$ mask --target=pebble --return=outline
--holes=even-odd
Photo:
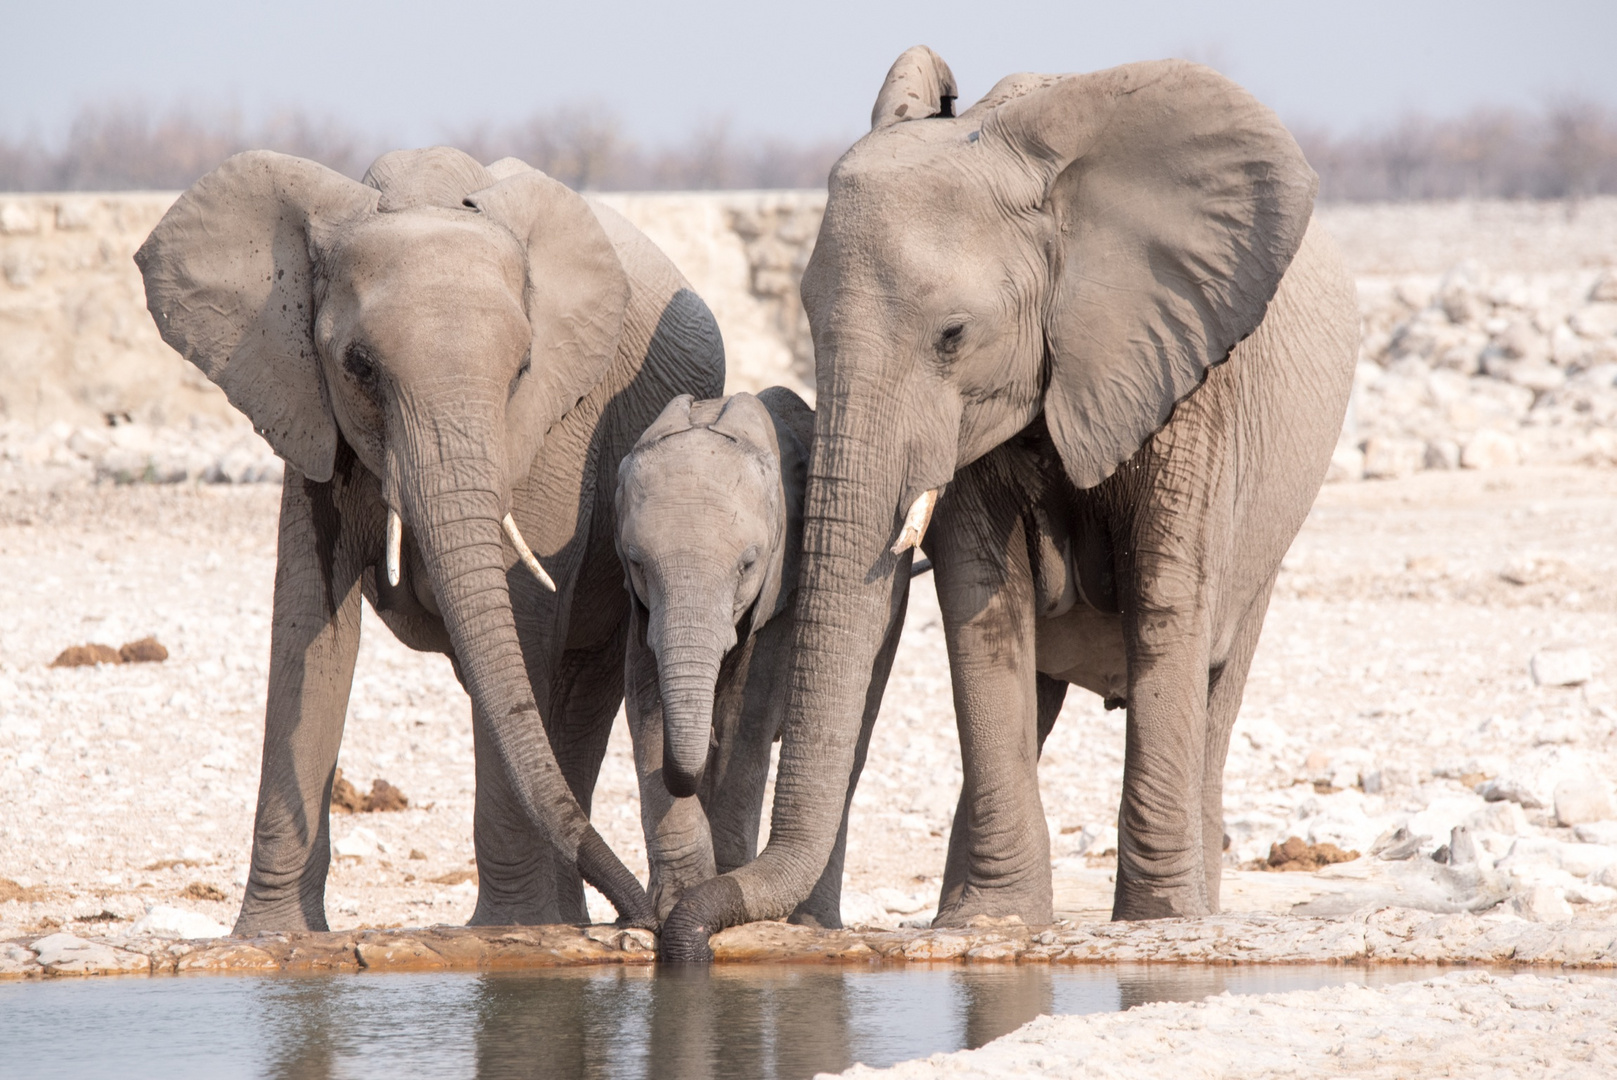
[[[1561,825],[1568,827],[1610,819],[1615,817],[1609,785],[1599,778],[1587,775],[1564,780],[1556,785],[1554,793],[1554,806],[1556,818]]]
[[[1580,647],[1543,649],[1536,653],[1530,661],[1530,672],[1535,683],[1542,686],[1577,686],[1589,681],[1593,674],[1593,657],[1588,649]]]
[[[130,930],[131,934],[180,939],[203,939],[225,937],[229,932],[228,928],[202,913],[163,905],[147,906],[145,915],[134,923]]]

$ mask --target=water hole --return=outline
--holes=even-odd
[[[1045,965],[849,967],[787,965],[675,968],[599,968],[506,973],[450,973],[256,977],[203,975],[0,984],[3,1077],[107,1076],[177,1080],[188,1077],[351,1078],[641,1078],[794,1080],[860,1063],[877,1066],[983,1044],[1042,1014],[1082,1014],[1122,1010],[1153,1001],[1192,1001],[1221,993],[1260,994],[1354,983],[1373,986],[1439,974],[1442,968],[1341,966],[1217,967],[1161,964],[1059,967]]]

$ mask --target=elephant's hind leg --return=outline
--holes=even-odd
[[[1220,888],[1223,864],[1223,773],[1233,726],[1238,715],[1251,662],[1261,633],[1274,580],[1273,574],[1241,618],[1227,655],[1221,664],[1210,672],[1202,795],[1202,838],[1209,910],[1215,913],[1220,910]]]

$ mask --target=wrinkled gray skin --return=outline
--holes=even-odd
[[[722,346],[714,320],[669,262],[628,223],[515,160],[484,168],[462,153],[441,148],[384,155],[360,184],[312,162],[260,151],[233,157],[183,195],[137,253],[151,311],[165,339],[217,382],[288,463],[280,521],[265,739],[250,875],[235,932],[324,928],[330,794],[359,638],[362,595],[411,648],[448,654],[472,699],[477,782],[474,833],[481,884],[473,924],[584,922],[581,876],[601,889],[629,923],[653,923],[648,897],[587,821],[591,792],[619,700],[628,623],[614,548],[613,476],[622,454],[674,393],[714,394],[723,384]],[[501,529],[508,511],[558,588],[542,589]],[[389,507],[403,519],[399,581],[390,585],[384,562]]]
[[[904,610],[911,550],[891,551],[916,497],[944,489],[923,549],[932,557],[949,652],[965,773],[936,921],[942,926],[1013,913],[1032,923],[1052,918],[1048,839],[1035,777],[1039,750],[1070,681],[1128,703],[1115,918],[1207,914],[1218,909],[1222,762],[1275,573],[1321,482],[1345,411],[1358,332],[1353,290],[1328,239],[1310,224],[1316,178],[1272,112],[1213,71],[1181,61],[1135,64],[1087,75],[1007,77],[966,113],[953,117],[954,77],[928,48],[901,56],[877,99],[872,129],[832,170],[827,211],[802,289],[816,347],[819,400],[808,486],[796,633],[770,843],[753,863],[689,891],[662,927],[665,958],[704,959],[708,933],[739,921],[786,916],[810,890],[834,845],[844,793],[857,778],[862,717],[885,683],[884,645]]]
[[[719,400],[674,399],[620,465],[617,494],[618,546],[633,610],[626,666],[627,711],[636,755],[653,906],[664,917],[686,888],[747,863],[754,857],[770,755],[784,706],[808,451],[812,441],[813,413],[792,390],[773,386],[756,396],[744,392]],[[839,902],[841,844],[805,909],[819,914],[815,901]]]

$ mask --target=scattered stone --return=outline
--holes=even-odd
[[[1607,269],[1603,271],[1592,287],[1587,298],[1592,302],[1600,302],[1617,303],[1617,269]]]
[[[1426,447],[1420,440],[1396,437],[1374,437],[1366,441],[1363,458],[1363,475],[1369,479],[1396,479],[1411,475],[1422,468]]]
[[[1531,675],[1535,683],[1542,686],[1575,686],[1587,682],[1593,675],[1593,659],[1588,649],[1579,647],[1566,648],[1550,648],[1541,650],[1532,657],[1530,664]]]
[[[385,847],[373,831],[361,826],[353,829],[346,836],[332,844],[332,853],[339,857],[360,858],[370,858],[386,851]]]
[[[1463,447],[1460,462],[1463,468],[1477,470],[1503,468],[1517,465],[1520,460],[1520,452],[1516,440],[1507,434],[1491,429],[1483,429],[1470,438]]]
[[[1480,783],[1474,790],[1488,802],[1511,801],[1527,809],[1541,809],[1545,805],[1524,781],[1509,777],[1502,777]]]
[[[122,662],[118,651],[110,646],[98,643],[83,644],[66,648],[51,662],[50,667],[55,668],[90,666],[101,664],[118,664]]]
[[[1281,844],[1272,844],[1264,868],[1272,871],[1283,872],[1312,872],[1324,866],[1353,861],[1360,857],[1359,852],[1355,850],[1346,851],[1330,842],[1311,844],[1294,835]]]
[[[1573,831],[1575,837],[1579,842],[1617,848],[1617,820],[1602,820],[1575,825]]]
[[[407,856],[411,860],[425,861],[428,857],[426,853],[416,848],[412,848]]]
[[[227,901],[229,897],[223,891],[212,885],[201,881],[196,881],[187,885],[180,895],[187,899],[206,901]]]
[[[1431,837],[1412,834],[1406,826],[1400,826],[1380,836],[1370,847],[1371,855],[1385,861],[1399,861],[1413,858]]]
[[[106,923],[124,921],[123,917],[107,909],[103,909],[97,913],[78,916],[73,921],[81,923]]]
[[[229,933],[227,928],[202,913],[164,905],[147,906],[145,915],[134,923],[130,930],[131,934],[191,940],[224,937]]]
[[[168,651],[153,635],[123,644],[117,652],[122,663],[141,663],[166,661],[170,655]]]
[[[150,972],[150,962],[146,956],[113,947],[104,943],[90,941],[64,932],[50,935],[32,942],[31,948],[37,957],[37,962],[48,975],[85,975],[144,974]]]
[[[452,886],[468,882],[475,884],[479,883],[478,873],[474,867],[456,870],[428,879],[431,883]]]
[[[1554,794],[1554,804],[1556,819],[1563,826],[1568,827],[1610,819],[1615,817],[1608,785],[1594,776],[1583,776],[1564,780],[1555,787]]]
[[[1556,922],[1570,918],[1572,913],[1571,908],[1566,899],[1564,890],[1548,884],[1531,885],[1512,899],[1512,906],[1516,913],[1528,921],[1542,923]]]

